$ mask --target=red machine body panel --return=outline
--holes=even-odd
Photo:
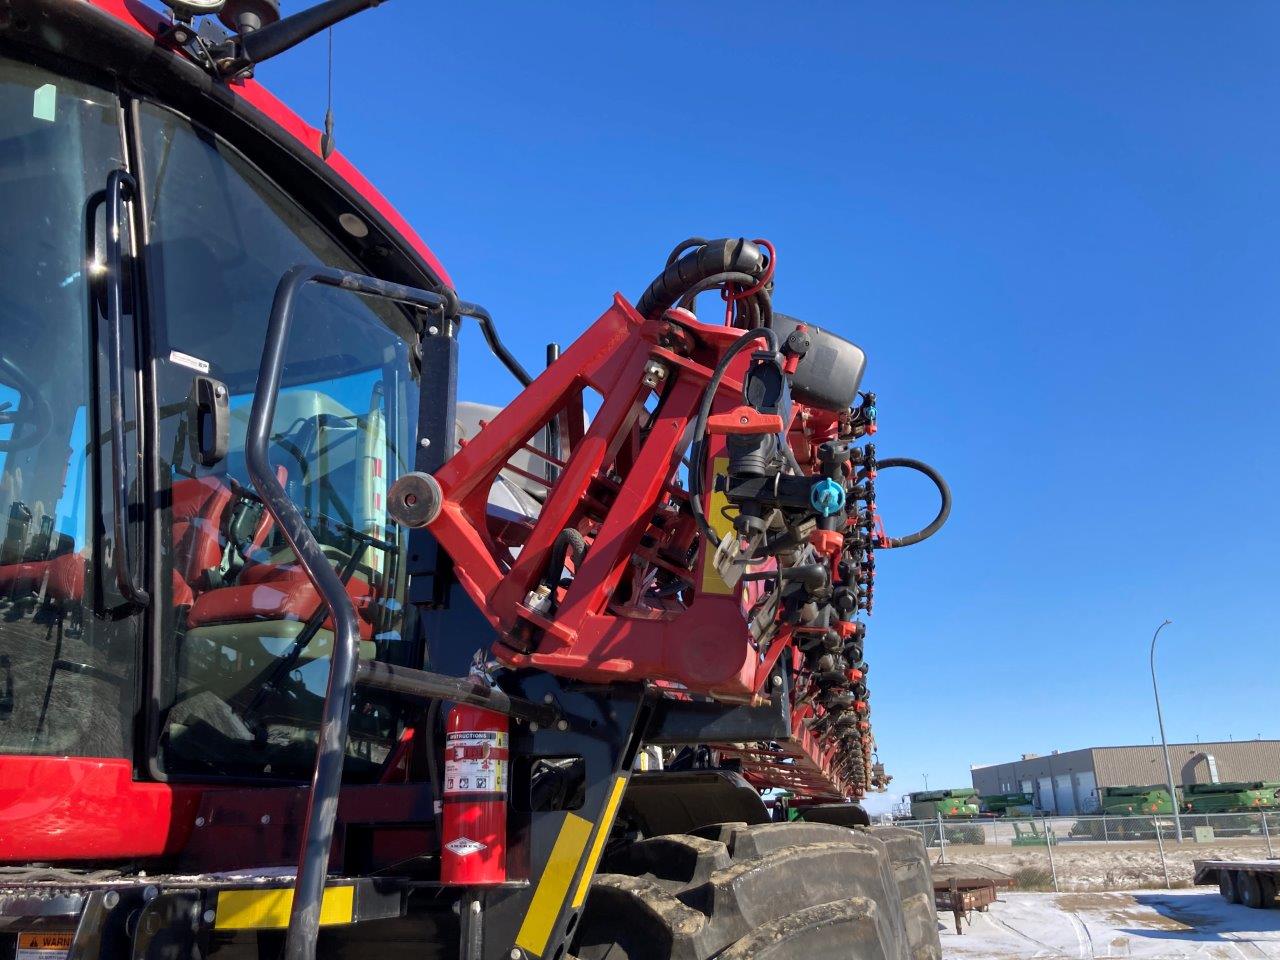
[[[172,855],[182,849],[190,836],[203,787],[133,781],[131,765],[127,760],[63,757],[5,756],[0,777],[0,862],[148,858]]]

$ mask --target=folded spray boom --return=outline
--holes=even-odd
[[[452,558],[458,578],[500,635],[493,652],[502,663],[593,682],[655,681],[680,694],[734,701],[758,701],[777,669],[789,671],[793,716],[820,742],[856,793],[873,785],[863,617],[874,605],[875,551],[920,542],[942,527],[950,508],[950,492],[935,470],[913,459],[878,460],[870,438],[876,431],[876,395],[859,391],[866,360],[862,349],[825,328],[773,312],[774,254],[765,241],[692,239],[675,248],[664,270],[632,307],[622,296],[516,398],[433,475],[408,474],[392,486],[389,508],[401,522],[429,529]],[[876,472],[891,467],[913,468],[931,478],[941,494],[941,510],[929,527],[907,537],[888,538],[876,510]],[[501,475],[518,480],[541,504],[533,520],[493,516],[488,494]],[[726,303],[724,321],[710,323],[695,314],[697,297],[717,289]],[[601,398],[593,418],[586,421],[592,392]],[[549,469],[527,470],[530,454]]]

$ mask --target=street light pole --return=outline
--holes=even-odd
[[[1173,621],[1167,619],[1155,629],[1151,643],[1150,654],[1150,661],[1154,695],[1166,771],[1168,788],[1174,813],[1177,843],[1183,843],[1183,836],[1178,797],[1174,782],[1172,768],[1163,721],[1155,669],[1155,655],[1156,641],[1162,629]]]
[[[923,774],[925,789],[928,792],[928,773]]]

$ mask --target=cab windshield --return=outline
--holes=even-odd
[[[0,233],[0,451],[0,752],[120,756],[128,753],[136,707],[137,626],[91,615],[110,553],[94,555],[94,527],[104,521],[98,509],[104,417],[96,405],[98,316],[94,276],[100,269],[104,218],[100,203],[108,172],[122,165],[124,150],[115,97],[107,91],[20,63],[0,59],[0,206],[5,212],[5,228]]]

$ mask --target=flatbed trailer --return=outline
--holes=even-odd
[[[972,911],[985,912],[991,904],[999,900],[999,890],[1012,888],[1013,878],[996,871],[960,864],[949,867],[935,865],[932,879],[936,911],[944,913],[949,912],[953,914],[957,936],[963,934],[963,920],[971,920]]]
[[[1223,898],[1232,903],[1238,903],[1252,908],[1267,909],[1275,907],[1277,895],[1280,890],[1280,859],[1265,859],[1261,860],[1194,860],[1194,883],[1198,885],[1210,885],[1216,883]]]

